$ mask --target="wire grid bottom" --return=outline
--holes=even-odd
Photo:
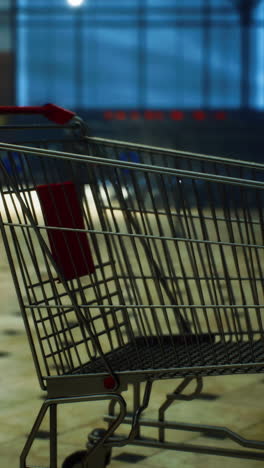
[[[157,337],[137,338],[135,341],[108,353],[105,357],[114,372],[153,371],[153,376],[157,375],[157,378],[171,378],[183,375],[218,375],[238,373],[264,373],[264,340],[248,341],[226,341],[212,342],[212,338],[205,335],[201,340],[193,338],[190,343],[184,345],[182,337],[166,337],[159,340]],[[102,358],[98,358],[89,363],[82,369],[76,370],[76,373],[105,373],[106,369]],[[186,372],[186,367],[191,368]],[[223,368],[223,366],[228,366],[228,368]],[[210,370],[206,368],[210,366]]]

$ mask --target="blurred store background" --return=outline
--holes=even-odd
[[[0,105],[38,105],[52,102],[75,111],[87,121],[92,134],[129,140],[212,154],[263,161],[264,125],[264,0],[0,0],[0,68],[1,72]]]

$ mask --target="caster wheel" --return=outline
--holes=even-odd
[[[88,438],[88,442],[86,446],[88,450],[90,446],[95,444],[96,440],[98,440],[98,438],[102,438],[105,434],[107,430],[98,428],[96,429],[95,429],[89,434]],[[99,465],[105,467],[110,464],[111,460],[112,450],[110,447],[103,447],[105,448],[101,448],[100,462],[104,465]]]
[[[97,439],[102,438],[106,433],[106,429],[96,428],[88,435],[88,439],[89,443],[94,444]]]
[[[98,468],[104,468],[110,464],[111,458],[111,448],[104,448],[90,457],[88,461],[83,466],[82,462],[87,454],[87,450],[82,450],[75,452],[67,457],[62,464],[62,468],[87,468],[89,463],[89,466],[94,466]]]
[[[68,456],[64,461],[62,465],[62,468],[83,468],[82,463],[82,461],[87,453],[87,451],[85,450],[82,450],[75,452]]]

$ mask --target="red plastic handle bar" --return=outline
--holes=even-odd
[[[65,124],[71,120],[75,116],[74,112],[68,110],[50,103],[42,106],[0,106],[0,114],[10,114],[14,115],[21,114],[39,114],[44,115],[48,119],[58,124]]]

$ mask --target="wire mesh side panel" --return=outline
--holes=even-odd
[[[96,210],[91,188],[89,188],[89,203],[84,205],[76,186],[74,206],[71,195],[68,189],[69,176],[72,175],[74,188],[76,185],[74,179],[75,170],[88,171],[87,165],[75,165],[70,161],[62,161],[50,158],[40,158],[17,152],[17,158],[13,159],[13,152],[5,154],[1,161],[1,201],[2,233],[22,312],[40,379],[44,376],[73,372],[77,369],[83,371],[86,364],[93,361],[107,351],[124,344],[120,330],[124,325],[123,313],[117,306],[115,310],[109,309],[108,304],[123,303],[122,295],[117,301],[118,296],[122,294],[117,281],[113,260],[104,243],[99,249],[96,236],[85,242],[81,235],[86,236],[85,229],[93,227]],[[80,209],[83,218],[82,233],[75,233],[74,222],[77,209]],[[57,211],[57,217],[49,229],[47,222],[51,211]],[[108,342],[103,351],[100,347],[100,336],[107,334]],[[49,194],[49,204],[41,202],[41,188]],[[65,210],[71,221],[65,223],[66,230],[61,228],[60,218],[65,221]],[[103,311],[87,307],[96,304],[104,306]],[[57,187],[61,188],[60,199],[56,194]],[[78,251],[78,264],[73,258]],[[61,249],[60,242],[63,246],[61,252],[55,252]],[[82,304],[87,306],[81,310]],[[79,244],[77,251],[75,244]],[[66,256],[66,263],[62,258]]]
[[[215,169],[214,174],[228,176],[230,183],[216,183],[191,173],[189,177],[174,176],[161,172],[157,174],[134,170],[113,168],[94,167],[93,180],[100,181],[101,198],[97,202],[103,208],[105,228],[111,238],[116,255],[121,252],[119,277],[122,281],[130,305],[129,315],[134,334],[129,337],[130,348],[123,353],[114,353],[111,357],[114,366],[124,370],[129,356],[133,369],[192,367],[203,367],[205,373],[231,371],[246,372],[250,369],[261,370],[263,363],[263,325],[262,321],[263,281],[263,183],[260,188],[247,187],[247,176],[254,181],[263,181],[263,168],[250,168],[208,163]],[[237,185],[231,181],[232,176],[243,179]]]
[[[3,225],[18,275],[23,308],[31,330],[31,340],[42,354],[46,373],[85,372],[104,372],[107,364],[115,371],[139,371],[162,375],[200,374],[262,371],[264,367],[263,296],[263,224],[263,195],[262,170],[251,170],[251,182],[245,177],[235,181],[232,177],[237,177],[237,168],[229,168],[229,178],[218,182],[204,172],[204,179],[193,172],[179,174],[163,169],[145,170],[145,166],[121,167],[90,158],[85,162],[64,160],[61,170],[57,158],[20,154],[20,161],[23,171],[10,170],[3,182],[2,195]],[[84,227],[47,226],[45,211],[39,200],[39,186],[30,167],[38,159],[48,192],[54,196],[54,178],[62,189],[64,204],[54,204],[54,211],[69,210],[69,218],[76,217],[77,205],[71,205],[67,190],[63,192],[70,173],[81,170],[84,182],[82,196],[77,191]],[[70,278],[54,252],[51,233],[54,229],[61,232],[69,249],[63,252],[72,266],[73,273]],[[83,251],[81,260],[87,268],[80,277],[73,259],[74,243],[84,245],[78,236],[74,239],[68,237],[68,232],[85,233],[89,241],[89,254]],[[94,270],[87,259],[91,253]],[[1,169],[7,173],[5,163]]]

